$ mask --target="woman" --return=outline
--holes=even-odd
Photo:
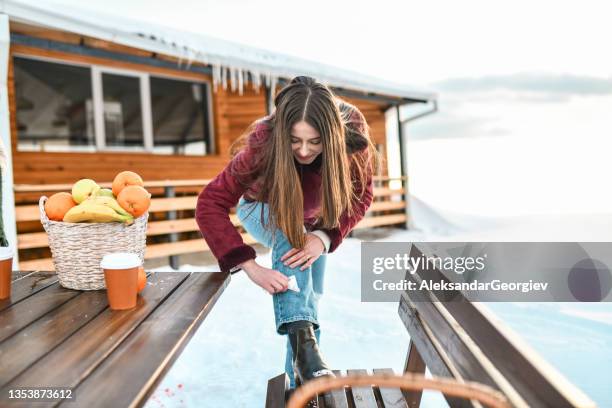
[[[372,174],[377,161],[376,151],[370,139],[364,117],[355,107],[336,98],[329,89],[311,78],[302,76],[295,78],[275,96],[275,113],[256,122],[249,133],[240,141],[245,142],[228,165],[199,195],[196,211],[196,218],[203,236],[224,271],[244,270],[252,281],[273,295],[273,300],[277,333],[288,334],[286,370],[294,387],[294,371],[301,382],[323,375],[333,375],[320,353],[318,346],[320,332],[316,306],[322,293],[326,253],[331,253],[364,215],[372,200]],[[246,230],[259,242],[272,249],[272,269],[259,265],[253,248],[245,244],[229,218],[229,210],[237,204],[237,216]],[[287,290],[292,275],[296,280],[299,291]]]

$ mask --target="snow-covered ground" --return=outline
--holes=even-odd
[[[188,406],[207,407],[257,407],[264,405],[267,380],[283,371],[286,339],[275,334],[271,297],[251,283],[244,273],[234,275],[230,284],[211,313],[194,336],[147,404],[147,408]],[[397,303],[360,303],[360,239],[352,238],[346,240],[336,252],[328,257],[325,293],[321,304],[322,348],[331,365],[340,369],[390,367],[399,372],[403,366],[409,340],[407,333],[397,314]],[[602,407],[612,406],[612,399],[607,390],[609,380],[608,369],[612,364],[612,308],[610,304],[544,303],[490,303],[489,307],[546,359],[583,390]],[[612,214],[592,215],[520,217],[490,219],[443,214],[414,199],[410,204],[414,219],[422,221],[411,230],[376,230],[377,240],[388,241],[612,241]],[[425,393],[423,407],[437,407],[443,402],[438,395]],[[185,265],[180,269],[188,271],[218,271],[217,265]],[[260,257],[261,262],[270,265],[269,253]]]

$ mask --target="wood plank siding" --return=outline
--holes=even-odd
[[[186,179],[191,178],[212,178],[220,172],[229,160],[230,145],[244,133],[252,122],[265,115],[265,97],[263,92],[256,93],[251,87],[246,88],[243,95],[219,88],[213,94],[214,139],[218,154],[201,156],[163,155],[144,153],[114,152],[81,153],[77,152],[18,152],[16,109],[13,62],[10,60],[8,80],[14,179],[14,184],[55,184],[72,183],[79,179],[87,177],[100,182],[111,181],[119,171],[128,169],[137,172],[146,180]],[[382,147],[381,152],[384,152],[385,140],[385,118],[382,106],[370,101],[346,99],[362,110],[371,129],[371,134],[374,142]],[[43,53],[21,46],[14,46],[11,50],[20,54],[39,55]],[[31,201],[36,198],[26,194],[25,199],[16,196],[16,202]],[[45,51],[44,54],[61,57],[60,53]],[[205,75],[198,75],[199,79],[212,80]],[[107,61],[106,65],[113,65],[113,61]],[[383,174],[387,174],[386,167],[383,167]],[[193,74],[186,76],[193,78]]]
[[[148,153],[134,153],[102,152],[98,153],[58,152],[18,152],[17,147],[17,129],[14,72],[12,56],[16,54],[52,58],[69,62],[79,62],[174,76],[181,78],[212,82],[210,75],[188,71],[69,53],[11,43],[8,82],[14,176],[14,184],[42,184],[71,183],[85,176],[100,182],[111,181],[118,171],[128,169],[137,172],[146,180],[201,178],[211,178],[220,172],[229,160],[229,150],[232,142],[244,132],[252,122],[266,114],[264,89],[256,92],[250,84],[245,85],[243,95],[218,87],[212,95],[212,105],[214,137],[217,152],[213,155],[200,156],[166,155],[156,155]],[[82,43],[89,47],[142,56],[152,56],[149,52],[82,36],[45,29],[38,29],[20,24],[11,24],[11,32],[76,44]],[[352,98],[344,98],[363,112],[370,126],[375,143],[385,146],[385,121],[384,110],[387,104]],[[177,60],[166,55],[165,60]]]
[[[14,185],[24,185],[71,184],[82,178],[91,178],[100,183],[111,182],[118,172],[124,170],[136,171],[145,181],[168,180],[212,179],[223,169],[230,159],[230,148],[233,142],[246,131],[251,123],[266,114],[265,89],[256,91],[250,83],[245,84],[242,95],[219,86],[212,93],[212,124],[215,153],[201,156],[156,154],[141,152],[48,152],[18,151],[18,140],[14,56],[51,59],[62,62],[104,66],[109,68],[126,69],[160,75],[206,82],[212,86],[212,78],[210,74],[179,68],[177,59],[167,55],[162,55],[76,34],[28,26],[23,24],[11,23],[11,33],[30,37],[139,57],[145,61],[148,57],[177,63],[176,68],[136,62],[90,54],[80,54],[58,49],[42,48],[34,42],[11,42],[8,76],[8,90]],[[381,153],[385,153],[385,118],[384,111],[388,106],[387,102],[380,102],[364,99],[344,98],[349,102],[357,106],[364,114],[371,129],[371,134]],[[19,259],[25,261],[45,258],[50,255],[47,248],[21,248]],[[17,206],[37,204],[41,191],[23,191],[14,193]],[[17,222],[17,234],[43,232],[39,220]],[[203,186],[175,187],[176,197],[197,194]],[[149,188],[154,197],[159,198],[164,195],[164,187]],[[180,240],[197,238],[197,234],[193,232],[180,232]],[[193,210],[181,210],[179,218],[193,218]],[[167,237],[149,237],[149,243],[162,243]],[[165,215],[161,214],[152,217],[149,222],[165,220]],[[382,175],[389,174],[383,161]],[[201,68],[203,64],[193,63]]]

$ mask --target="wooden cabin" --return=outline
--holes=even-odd
[[[42,269],[50,267],[50,256],[38,217],[38,197],[58,191],[68,191],[71,184],[82,178],[91,178],[102,184],[110,182],[120,170],[133,170],[141,175],[158,202],[151,210],[148,252],[155,256],[167,256],[200,250],[205,246],[193,219],[194,199],[207,180],[213,177],[228,163],[230,146],[252,122],[269,112],[274,93],[295,75],[310,75],[326,83],[340,96],[357,106],[364,114],[370,126],[373,139],[383,156],[400,153],[386,149],[389,138],[401,138],[401,120],[392,132],[386,127],[387,116],[406,104],[435,104],[435,95],[321,64],[193,34],[177,32],[136,21],[116,20],[109,17],[77,15],[7,0],[0,16],[0,25],[3,87],[0,92],[8,95],[7,106],[1,110],[0,125],[8,159],[4,174],[4,218],[9,242],[17,242],[21,269]],[[379,225],[405,225],[407,221],[405,188],[390,188],[389,168],[384,166],[377,178],[377,193],[382,193],[375,215],[388,217],[362,225],[370,228]],[[393,175],[406,186],[406,174]],[[159,248],[154,251],[154,244],[176,244]]]

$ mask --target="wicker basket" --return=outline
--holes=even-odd
[[[137,254],[143,262],[146,243],[148,212],[134,220],[134,224],[128,225],[119,222],[97,223],[68,223],[49,220],[43,207],[48,197],[42,196],[39,201],[39,206],[41,222],[47,234],[55,269],[60,283],[63,287],[80,290],[94,290],[105,289],[104,273],[100,267],[100,263],[104,255],[113,252],[128,252]]]

